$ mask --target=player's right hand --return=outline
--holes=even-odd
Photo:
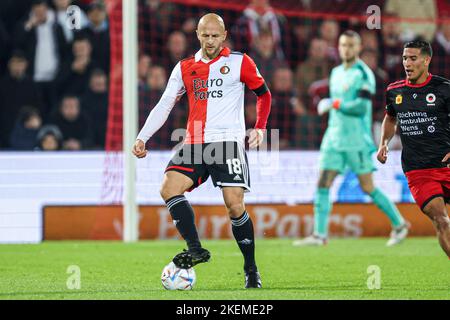
[[[318,115],[322,115],[331,110],[333,106],[333,100],[329,98],[323,98],[325,99],[321,99],[317,107],[317,109]]]
[[[383,145],[379,147],[377,154],[377,158],[379,162],[383,164],[385,163],[387,159],[387,155],[389,150],[387,145]]]
[[[137,139],[133,147],[132,152],[137,158],[143,158],[147,155],[147,151],[145,148],[145,144],[142,140],[138,139]]]
[[[447,167],[450,168],[450,163],[448,163],[450,158],[450,151],[449,154],[448,152],[442,160],[442,162],[447,163]]]

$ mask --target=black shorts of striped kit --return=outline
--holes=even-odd
[[[189,191],[191,191],[206,181],[211,176],[214,187],[242,187],[246,192],[250,192],[250,179],[247,155],[243,146],[235,141],[226,141],[222,142],[217,142],[198,144],[186,144],[172,157],[164,172],[172,171],[176,171],[188,177],[193,181],[193,185]]]

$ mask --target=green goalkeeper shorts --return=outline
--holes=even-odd
[[[330,149],[326,150],[322,150],[320,153],[319,162],[319,166],[321,170],[327,170],[336,171],[340,173],[344,173],[348,169],[352,170],[356,175],[360,175],[370,173],[376,170],[372,157],[372,152],[368,150],[350,151],[337,151]]]

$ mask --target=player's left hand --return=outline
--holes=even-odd
[[[442,162],[446,163],[450,158],[450,151],[449,154],[448,152],[442,160]],[[447,162],[447,167],[450,168],[450,163],[448,163]]]
[[[254,129],[250,132],[249,139],[249,147],[253,149],[261,145],[263,141],[264,137],[264,134],[262,129]]]

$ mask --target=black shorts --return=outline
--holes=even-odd
[[[228,141],[224,142],[217,142],[201,144],[185,144],[173,157],[164,171],[176,171],[181,173],[190,178],[194,183],[190,191],[197,187],[204,182],[211,176],[214,186],[225,187],[240,187],[244,188],[246,192],[250,192],[250,180],[247,155],[243,146],[233,141]]]

